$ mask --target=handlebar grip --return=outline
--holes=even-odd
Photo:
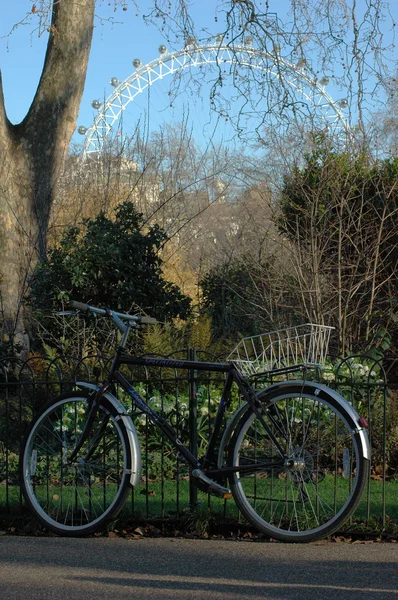
[[[88,304],[83,303],[73,300],[70,303],[70,305],[74,308],[79,310],[86,311],[90,308]]]
[[[140,317],[140,323],[145,324],[155,324],[158,322],[156,318],[149,317],[145,316],[141,316],[143,317]]]

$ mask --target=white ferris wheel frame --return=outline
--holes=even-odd
[[[85,158],[98,158],[104,146],[107,137],[112,130],[114,124],[128,105],[140,93],[157,81],[182,69],[212,64],[218,65],[236,63],[242,66],[263,70],[280,79],[300,93],[309,102],[317,109],[323,111],[327,126],[331,126],[348,135],[350,129],[338,104],[326,91],[325,86],[305,73],[304,69],[294,64],[278,55],[246,46],[228,46],[215,43],[201,46],[193,44],[187,45],[183,50],[162,53],[159,57],[148,63],[137,68],[135,72],[122,82],[118,83],[114,91],[101,105],[98,101],[98,113],[92,126],[87,129],[83,128],[86,139],[84,145],[83,154]],[[311,90],[311,97],[306,90],[306,87]]]

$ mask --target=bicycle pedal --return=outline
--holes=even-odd
[[[192,472],[192,476],[198,480],[194,483],[203,491],[222,498],[227,499],[231,498],[232,494],[230,489],[223,486],[211,479],[207,476],[199,469],[194,469]]]

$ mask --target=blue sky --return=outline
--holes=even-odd
[[[92,112],[90,104],[92,99],[107,96],[112,90],[109,81],[113,75],[122,80],[133,71],[131,60],[140,55],[142,62],[152,60],[157,54],[157,49],[163,38],[157,30],[144,25],[141,18],[136,16],[136,12],[132,6],[126,13],[120,10],[116,13],[100,7],[98,13],[106,17],[113,16],[119,23],[113,25],[105,21],[103,24],[97,19],[86,82],[84,97],[82,103],[82,115],[80,120],[86,121],[91,118]],[[9,38],[0,40],[0,63],[2,71],[6,106],[10,120],[15,123],[23,119],[29,107],[39,80],[44,58],[47,40],[47,34],[38,37],[32,25],[27,24],[16,28]],[[6,6],[2,8],[0,35],[4,36],[14,24],[20,21],[32,6],[31,0],[20,0],[13,2],[6,1]]]
[[[97,17],[85,87],[77,125],[89,127],[97,114],[90,104],[95,99],[102,101],[114,91],[110,83],[110,77],[117,77],[121,82],[133,72],[132,60],[138,57],[145,64],[159,56],[158,47],[166,41],[157,27],[145,25],[142,18],[151,3],[146,0],[138,0],[142,12],[138,15],[131,1],[126,0],[127,12],[120,9],[115,12],[109,7],[107,2],[98,1],[97,14],[105,19],[101,22]],[[47,38],[46,32],[40,38],[34,29],[36,20],[33,16],[30,24],[17,26],[10,37],[4,37],[15,24],[21,22],[32,6],[32,0],[20,0],[13,2],[8,1],[2,9],[0,28],[0,67],[2,71],[5,100],[8,117],[14,123],[18,123],[24,118],[33,98],[40,76],[45,53]],[[221,23],[215,23],[215,0],[192,0],[191,5],[191,12],[198,30],[208,30],[215,35],[222,29]],[[130,114],[125,116],[129,127],[133,127],[133,119],[141,117],[146,108],[147,98],[142,93],[142,98],[136,98],[134,109],[130,106]],[[166,84],[158,83],[151,88],[151,102],[155,105],[162,105],[167,93]],[[200,108],[196,108],[196,115],[192,107],[192,119],[197,122],[201,119]],[[279,9],[288,4],[288,0],[270,0],[278,4]],[[175,118],[165,113],[159,119],[159,123]],[[155,129],[157,122],[152,108],[151,120]],[[75,142],[81,142],[83,138],[76,133],[73,138]],[[113,25],[105,20],[110,17],[117,21]],[[174,49],[180,49],[182,44],[177,44]]]
[[[102,100],[110,95],[113,90],[109,82],[111,77],[117,77],[121,82],[133,72],[132,60],[137,57],[145,64],[158,56],[158,47],[164,40],[162,34],[154,27],[149,27],[144,24],[140,15],[137,16],[133,4],[126,0],[127,11],[118,10],[115,14],[108,7],[107,2],[98,4],[97,13],[106,18],[112,16],[121,23],[112,25],[108,22],[102,23],[97,19],[87,76],[85,89],[78,121],[78,125],[91,126],[95,113],[91,106],[91,100],[96,99]],[[13,123],[18,123],[23,119],[33,98],[40,75],[46,47],[46,33],[41,38],[33,31],[34,27],[30,24],[18,26],[9,38],[4,37],[15,23],[20,22],[32,6],[32,0],[20,0],[13,2],[6,0],[2,8],[0,30],[0,64],[2,70],[5,100],[8,116]],[[214,22],[216,0],[192,0],[193,12],[196,23],[216,34],[220,25]],[[288,4],[288,0],[271,0],[270,9],[278,10],[278,15],[283,17],[283,12]],[[398,20],[398,0],[393,0],[392,4]],[[158,89],[154,90],[153,97],[163,94],[160,84]],[[148,4],[147,0],[141,0],[142,13]]]
[[[153,26],[148,26],[143,22],[142,15],[150,3],[145,0],[139,0],[141,15],[137,14],[132,2],[126,0],[127,12],[118,9],[116,13],[108,7],[108,3],[98,3],[97,14],[105,19],[111,17],[118,22],[113,25],[106,21],[101,22],[97,17],[87,76],[86,85],[82,106],[81,120],[92,114],[90,104],[92,99],[109,95],[112,91],[109,81],[112,76],[116,76],[121,81],[133,72],[132,60],[138,56],[144,64],[158,57],[158,46],[165,42],[162,34]],[[46,48],[47,34],[39,38],[34,30],[34,22],[18,27],[6,40],[5,36],[13,25],[21,21],[32,6],[32,0],[18,0],[14,2],[2,1],[0,29],[0,43],[0,65],[2,71],[6,105],[10,120],[15,123],[20,121],[25,115],[31,103],[40,75]],[[196,0],[192,2],[195,19],[204,27],[210,27],[217,34],[217,27],[214,22],[215,0]]]

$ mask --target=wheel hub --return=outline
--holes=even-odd
[[[314,467],[314,461],[312,455],[306,449],[298,449],[293,451],[293,455],[285,460],[285,467],[293,479],[297,482],[306,482],[313,481]]]

